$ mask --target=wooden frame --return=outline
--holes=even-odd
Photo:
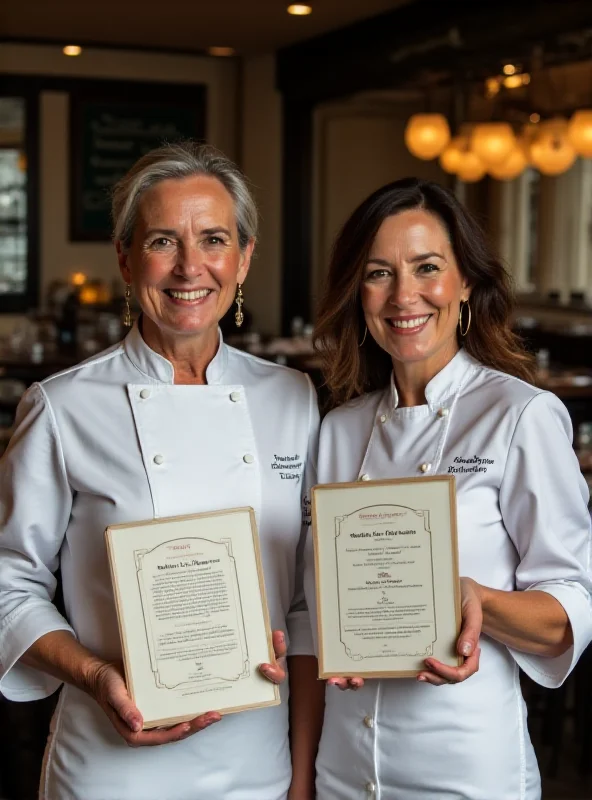
[[[455,481],[453,476],[426,477],[319,485],[312,488],[312,512],[317,610],[319,677],[347,676],[403,678],[416,676],[425,667],[423,661],[428,655],[452,666],[458,666],[463,662],[455,648],[461,624],[460,584],[458,564]]]
[[[120,633],[126,680],[130,695],[144,717],[144,729],[175,724],[212,710],[225,714],[280,704],[279,689],[257,671],[259,663],[273,663],[274,653],[254,510],[248,507],[108,526],[105,534]]]

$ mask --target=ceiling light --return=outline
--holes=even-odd
[[[516,139],[510,125],[503,122],[491,122],[476,125],[471,138],[471,146],[476,155],[483,161],[486,167],[501,165],[516,145]]]
[[[588,158],[592,158],[592,109],[583,109],[575,112],[571,119],[568,129],[568,136],[571,143],[579,155]]]
[[[414,156],[424,160],[434,159],[442,153],[450,140],[450,131],[447,120],[442,114],[415,114],[409,119],[404,134],[406,146]]]
[[[516,73],[516,66],[511,64],[505,64],[503,68],[503,73],[508,76],[513,75]]]
[[[231,47],[227,46],[212,46],[207,49],[208,54],[212,56],[221,57],[227,57],[235,55],[235,49]]]
[[[80,286],[84,285],[87,279],[85,273],[81,272],[74,272],[71,276],[71,283],[75,286]]]
[[[469,148],[469,136],[456,136],[449,143],[440,156],[439,161],[441,168],[448,173],[456,174],[461,164],[463,155]]]
[[[514,89],[522,86],[523,81],[522,80],[522,75],[516,74],[505,77],[503,81],[504,87],[510,89]]]
[[[82,47],[75,45],[68,45],[63,48],[63,54],[67,56],[79,56],[82,52]]]
[[[467,183],[471,183],[479,181],[485,176],[486,172],[485,166],[479,157],[471,150],[466,150],[462,155],[457,171],[458,178],[462,181]]]
[[[527,158],[525,152],[525,145],[519,142],[515,148],[510,153],[507,159],[500,165],[489,167],[489,174],[494,178],[498,180],[512,180],[518,177],[528,165]]]
[[[292,4],[287,7],[287,12],[292,15],[300,16],[304,16],[312,14],[312,8],[310,5],[302,4]]]
[[[487,78],[485,83],[486,89],[486,97],[490,99],[498,94],[500,89],[500,80],[497,76],[493,77]]]
[[[557,175],[569,169],[573,164],[577,156],[576,152],[568,137],[568,121],[559,117],[541,123],[537,130],[537,135],[530,147],[530,154],[532,162],[539,171],[546,175]]]

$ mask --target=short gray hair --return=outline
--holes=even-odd
[[[115,184],[112,194],[113,239],[120,242],[124,251],[128,250],[132,241],[140,198],[149,189],[161,181],[199,176],[216,177],[233,197],[240,250],[244,250],[250,240],[256,237],[258,225],[258,214],[255,202],[245,177],[236,164],[212,146],[191,141],[177,143],[164,145],[145,154],[131,168],[126,175]]]

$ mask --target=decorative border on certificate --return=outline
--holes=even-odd
[[[166,541],[150,550],[134,550],[146,636],[156,688],[169,689],[199,684],[216,685],[248,677],[250,673],[243,612],[235,560],[232,556],[232,543],[228,540],[214,541],[196,536]],[[214,662],[207,672],[203,667],[203,662]],[[196,673],[195,660],[202,665]],[[175,624],[178,618],[186,621]]]
[[[461,661],[455,648],[460,625],[460,594],[456,518],[455,481],[451,475],[430,477],[320,485],[312,489],[314,551],[315,555],[320,678],[335,675],[357,675],[369,677],[410,677],[420,673],[425,657],[434,656],[445,663],[457,666]]]
[[[354,661],[372,658],[386,658],[390,656],[416,656],[427,657],[433,654],[433,645],[437,638],[433,577],[434,568],[428,510],[416,510],[397,505],[375,505],[358,509],[350,514],[335,518],[335,541],[340,629],[340,638],[348,657]],[[364,595],[362,604],[348,607],[348,625],[342,610],[347,605],[348,583],[339,577],[344,570],[351,574],[352,558],[357,558],[357,551],[352,553],[348,537],[375,537],[387,543],[378,547],[373,562],[378,570],[375,578],[357,589]],[[417,549],[413,556],[413,563],[402,561],[408,567],[406,577],[398,577],[391,564],[393,553],[399,554],[410,546]],[[412,582],[421,579],[419,575],[427,572],[433,576],[428,591],[422,590],[421,601],[411,599],[401,604],[397,595],[414,591],[418,586]],[[414,535],[413,545],[388,545],[389,537]],[[367,631],[362,622],[372,615],[372,632]],[[416,531],[417,518],[422,521],[423,529]],[[360,527],[373,529],[355,533]],[[421,635],[414,635],[418,628]]]
[[[280,704],[278,687],[265,679],[254,666],[274,659],[271,631],[254,512],[250,507],[111,526],[105,532],[121,639],[127,685],[131,696],[143,715],[145,728],[172,724],[214,709],[223,714]]]

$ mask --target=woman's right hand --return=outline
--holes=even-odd
[[[160,745],[182,740],[202,730],[221,719],[220,713],[208,712],[193,719],[173,726],[142,730],[143,717],[129,696],[121,669],[117,664],[104,662],[93,667],[87,681],[87,691],[101,707],[108,717],[116,730],[129,746],[134,747]]]

